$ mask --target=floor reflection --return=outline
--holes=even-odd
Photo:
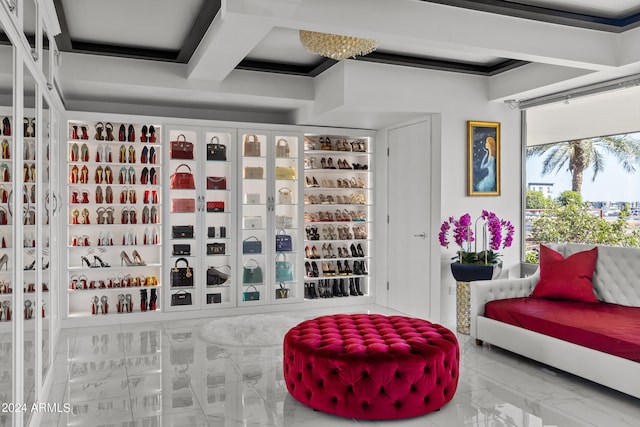
[[[49,403],[69,404],[69,413],[47,414],[41,426],[177,426],[264,427],[285,426],[297,427],[366,425],[377,426],[524,426],[635,426],[640,416],[639,401],[496,348],[476,346],[468,336],[459,336],[461,352],[460,382],[455,398],[439,411],[417,418],[387,422],[361,422],[316,412],[296,401],[287,392],[282,373],[282,349],[281,345],[260,347],[225,347],[201,339],[198,332],[207,319],[198,320],[62,330],[53,369],[55,377]],[[372,312],[384,314],[399,314],[377,306],[350,307],[343,312]],[[290,314],[301,319],[327,314],[326,310]]]

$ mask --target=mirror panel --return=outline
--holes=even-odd
[[[36,155],[38,162],[38,170],[42,172],[38,174],[38,184],[41,189],[37,198],[40,206],[39,213],[40,225],[42,229],[41,238],[41,278],[39,292],[39,299],[41,304],[40,315],[42,327],[41,338],[42,382],[45,378],[51,363],[50,331],[51,332],[49,312],[51,306],[49,290],[50,286],[50,245],[51,241],[50,198],[51,191],[50,178],[50,108],[44,96],[42,102],[42,111],[40,123],[36,122],[38,126],[38,134],[41,138]]]
[[[12,259],[14,247],[12,225],[13,221],[9,211],[9,202],[12,189],[11,175],[14,170],[13,166],[15,146],[12,134],[13,124],[13,47],[9,44],[0,46],[0,184],[0,402],[15,402],[12,383],[13,379],[13,358],[15,339],[13,335],[13,315],[15,311],[13,293],[9,293],[9,289],[14,289],[14,271]],[[12,425],[14,413],[4,413],[0,414],[0,425]],[[0,24],[0,39],[7,39],[5,31]]]
[[[23,275],[22,286],[17,286],[24,296],[23,306],[16,312],[21,314],[24,320],[23,357],[24,368],[23,375],[23,387],[24,397],[22,401],[29,409],[36,399],[36,357],[38,350],[36,328],[36,318],[41,309],[41,305],[36,293],[36,286],[40,278],[39,270],[41,262],[36,221],[38,220],[37,179],[38,170],[36,160],[36,151],[37,147],[35,135],[36,119],[35,115],[36,99],[36,83],[28,68],[23,65],[24,83],[23,96],[24,104],[22,125],[23,137],[22,143],[23,149],[21,175],[21,189],[18,193],[23,200],[22,218],[23,232]],[[30,411],[25,411],[24,422],[27,426],[32,415]]]

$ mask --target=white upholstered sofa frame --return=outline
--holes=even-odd
[[[492,280],[472,282],[470,303],[471,329],[470,334],[479,345],[485,342],[592,381],[640,399],[640,363],[592,349],[485,317],[484,312],[484,304],[494,300],[529,296],[539,279],[539,270],[533,275],[526,278]],[[593,282],[597,298],[607,302],[640,307],[640,249],[600,246]],[[552,245],[566,257],[576,252],[592,248],[595,245],[573,244]]]

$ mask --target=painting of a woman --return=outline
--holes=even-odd
[[[499,143],[499,123],[483,122],[469,122],[469,176],[468,191],[469,195],[500,195],[500,186]]]

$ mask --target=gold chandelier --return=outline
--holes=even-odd
[[[302,46],[311,53],[318,54],[336,60],[342,60],[360,55],[365,55],[373,51],[377,48],[377,41],[369,39],[323,33],[304,30],[299,30],[299,36]]]

